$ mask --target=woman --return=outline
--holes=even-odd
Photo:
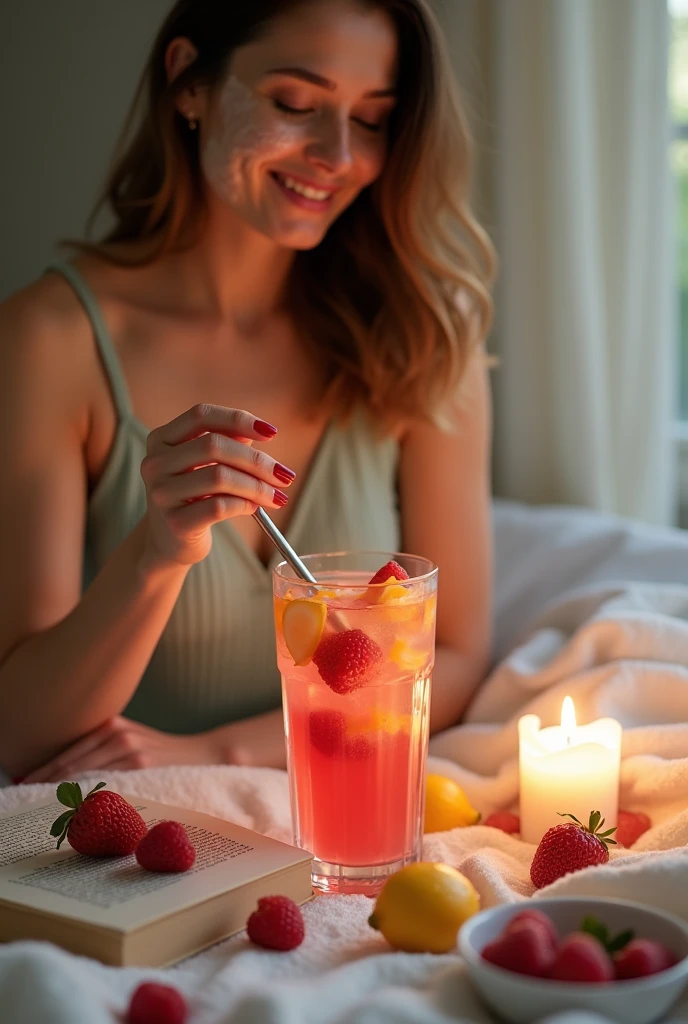
[[[270,568],[278,559],[250,513],[263,505],[300,551],[350,548],[413,551],[437,562],[441,571],[431,730],[456,722],[488,663],[491,567],[488,478],[490,419],[483,341],[489,324],[490,245],[467,210],[468,143],[434,20],[420,0],[178,0],[158,35],[139,91],[133,127],[105,190],[115,223],[104,242],[78,245],[74,262],[56,266],[0,309],[0,455],[4,484],[0,508],[0,695],[0,762],[11,775],[41,782],[96,770],[188,763],[284,764],[283,732],[272,629]]]

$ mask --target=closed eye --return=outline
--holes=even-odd
[[[370,123],[363,120],[359,118],[354,118],[354,120],[367,130],[374,132],[380,132],[384,126],[384,123]]]
[[[298,108],[290,106],[277,99],[273,99],[273,103],[277,109],[285,113],[293,116],[306,115],[314,112],[314,108]],[[383,123],[371,123],[359,118],[352,118],[364,128],[372,132],[377,132],[381,131],[383,127]]]
[[[276,108],[286,113],[294,115],[301,115],[311,113],[313,112],[313,108],[298,108],[292,107],[276,99],[272,99]]]

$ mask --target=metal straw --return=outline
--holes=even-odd
[[[317,584],[317,580],[311,573],[262,507],[259,506],[253,514],[255,519],[299,577],[312,584]]]
[[[260,505],[253,514],[257,522],[299,577],[308,582],[317,585],[317,580],[309,570],[274,523]],[[341,613],[329,609],[327,619],[328,623],[336,630],[345,630],[349,628],[347,621]]]

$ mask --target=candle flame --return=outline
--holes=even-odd
[[[576,720],[575,709],[571,696],[566,696],[562,704],[561,721],[561,727],[566,739],[567,745],[570,745],[577,725]]]

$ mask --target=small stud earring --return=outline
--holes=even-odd
[[[188,120],[188,126],[191,131],[192,131],[196,130],[198,123],[197,119],[194,117],[190,117]]]

